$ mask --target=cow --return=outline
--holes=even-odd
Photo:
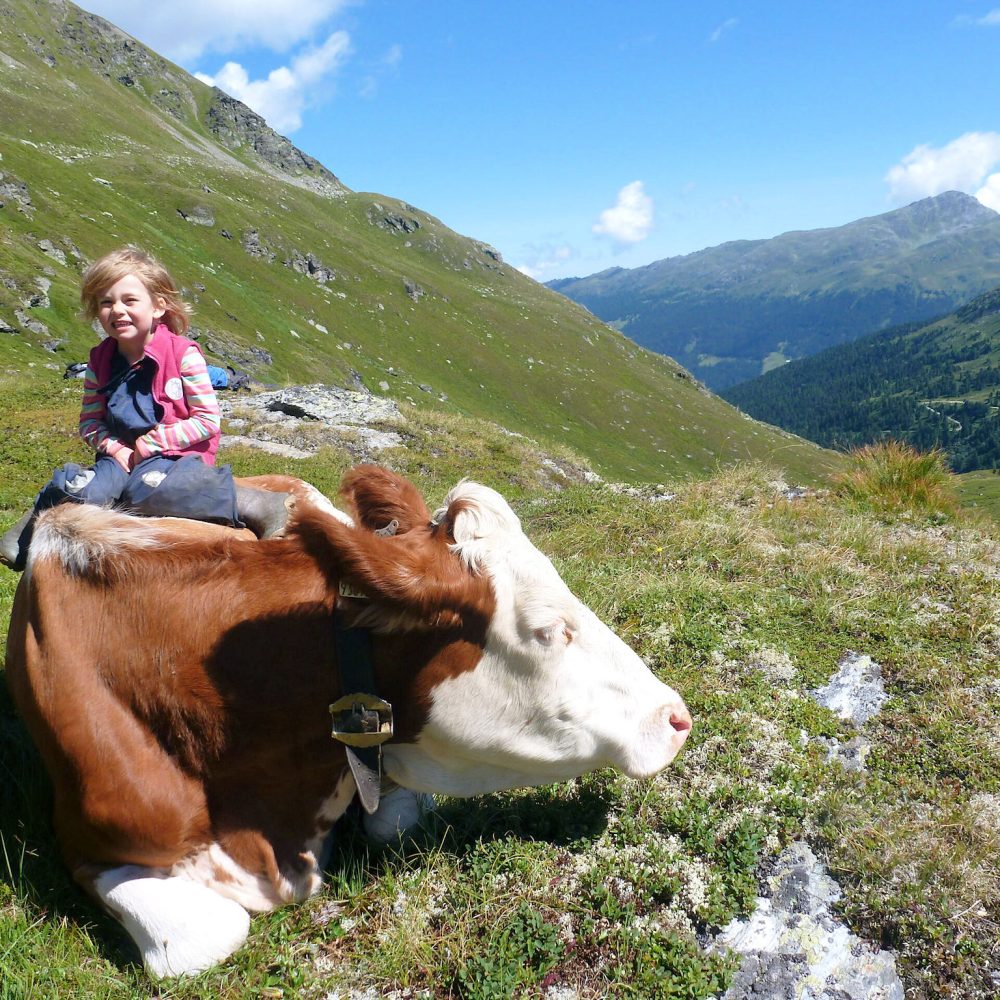
[[[670,764],[693,724],[682,698],[570,592],[548,559],[530,543],[505,499],[488,487],[463,480],[433,516],[410,481],[377,466],[358,466],[341,483],[352,518],[305,484],[277,476],[253,484],[296,496],[285,537],[259,541],[217,527],[169,518],[147,519],[86,505],[63,505],[40,515],[11,617],[6,668],[7,684],[53,782],[53,823],[63,858],[78,883],[125,926],[152,977],[194,975],[226,959],[246,938],[251,914],[303,899],[319,889],[327,836],[367,778],[351,755],[379,753],[385,778],[410,792],[466,796],[515,787],[555,783],[610,765],[633,777],[649,777]],[[356,693],[357,680],[345,681],[353,657],[369,658],[372,691]],[[348,719],[336,733],[338,704]],[[338,628],[356,642],[343,646]]]

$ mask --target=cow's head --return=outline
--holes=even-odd
[[[421,725],[410,742],[390,742],[383,747],[387,773],[401,785],[417,790],[462,795],[564,780],[603,766],[613,766],[633,777],[651,776],[669,764],[682,746],[692,723],[681,696],[656,678],[638,656],[570,592],[548,559],[528,541],[515,514],[498,492],[467,481],[454,488],[432,518],[413,486],[386,470],[360,466],[345,479],[344,494],[355,507],[359,526],[352,528],[329,519],[303,524],[304,536],[332,576],[342,578],[371,597],[359,615],[376,628],[411,628],[415,644],[420,630],[444,630],[455,638],[418,665],[407,695],[422,700]],[[372,531],[396,520],[396,535],[383,538]]]

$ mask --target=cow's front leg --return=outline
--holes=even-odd
[[[139,948],[145,968],[154,978],[195,975],[223,961],[244,943],[249,929],[249,915],[242,906],[207,887],[182,877],[170,876],[142,866],[129,865],[97,871],[90,880],[89,888],[113,916],[120,921]]]

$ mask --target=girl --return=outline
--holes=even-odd
[[[252,529],[260,537],[270,537],[285,524],[287,495],[235,486],[230,466],[214,467],[220,432],[220,410],[200,348],[183,336],[189,328],[189,310],[164,267],[141,250],[129,247],[104,256],[84,271],[80,296],[87,319],[98,319],[107,337],[91,351],[79,424],[80,437],[96,452],[92,468],[66,463],[39,494],[33,507],[0,540],[0,561],[18,570],[24,567],[35,517],[39,512],[62,502],[81,502],[119,506],[150,516],[173,515]]]

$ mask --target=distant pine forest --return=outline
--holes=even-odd
[[[843,450],[888,438],[905,441],[922,450],[943,448],[955,472],[1000,468],[1000,289],[996,289],[935,324],[909,324],[838,346],[811,357],[794,361],[761,377],[723,391],[723,397],[753,417],[781,427],[824,446]]]

